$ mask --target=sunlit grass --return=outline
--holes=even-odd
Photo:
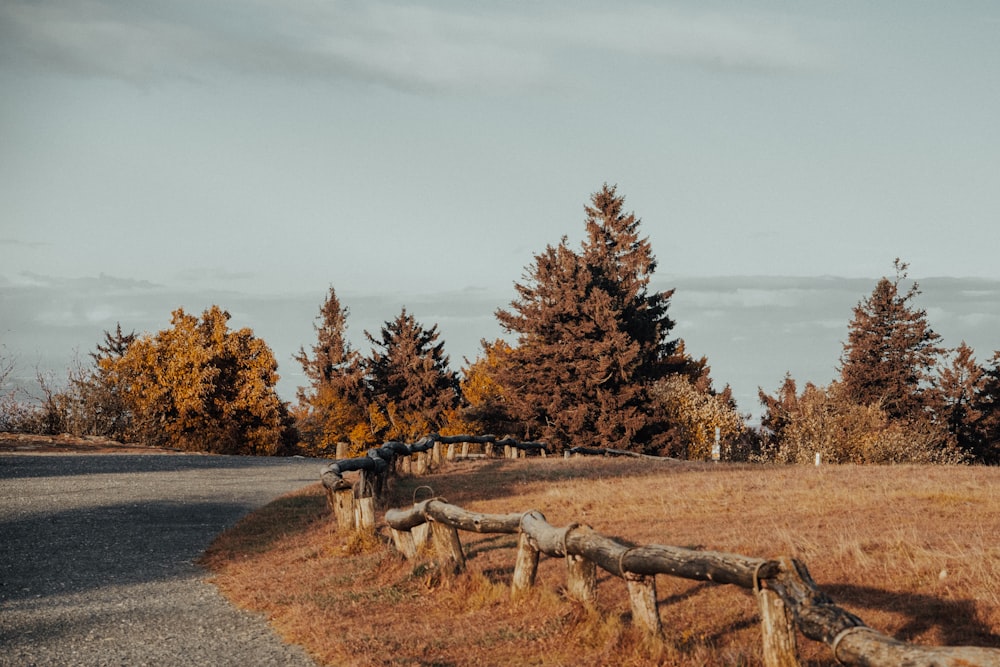
[[[905,466],[887,467],[825,466],[821,468],[671,464],[595,459],[460,462],[432,475],[396,480],[390,505],[401,506],[434,495],[475,511],[502,513],[539,509],[552,524],[587,523],[599,532],[634,542],[695,547],[762,557],[790,555],[803,560],[822,589],[871,626],[910,642],[1000,647],[1000,477],[994,468]],[[392,549],[385,526],[367,538],[338,533],[318,485],[269,505],[222,536],[205,557],[221,590],[238,604],[267,613],[287,640],[305,645],[319,660],[330,665],[529,664],[547,665],[760,664],[760,634],[755,600],[749,592],[733,587],[657,577],[658,596],[665,641],[652,643],[632,627],[624,583],[600,571],[598,608],[591,610],[564,597],[564,560],[542,557],[536,587],[522,599],[511,601],[509,593],[516,543],[512,536],[462,534],[469,572],[456,578],[442,577],[426,562],[407,562]],[[803,656],[808,664],[833,664],[828,649],[800,637]]]

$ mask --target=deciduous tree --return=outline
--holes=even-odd
[[[179,309],[172,314],[171,328],[134,339],[121,358],[101,357],[99,364],[119,385],[118,389],[128,398],[140,439],[148,444],[167,445],[182,449],[231,454],[275,454],[285,442],[287,409],[275,392],[277,364],[269,347],[248,328],[228,330],[229,313],[213,306],[204,311],[200,319]]]

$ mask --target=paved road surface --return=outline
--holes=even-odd
[[[218,533],[247,513],[282,494],[317,481],[321,464],[316,460],[182,455],[78,455],[0,456],[0,665],[169,665],[310,666],[314,664],[299,647],[284,645],[261,617],[234,609],[204,578],[206,573],[193,562]]]

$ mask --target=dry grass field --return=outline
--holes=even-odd
[[[907,641],[937,645],[1000,645],[1000,469],[965,467],[752,466],[666,463],[630,460],[534,459],[457,462],[427,476],[396,479],[389,505],[401,507],[434,495],[473,511],[495,514],[539,509],[553,526],[584,522],[601,533],[630,543],[687,546],[761,557],[791,555],[805,562],[819,586],[870,626]],[[285,640],[304,645],[322,664],[335,665],[759,665],[761,644],[757,606],[751,593],[738,588],[657,576],[658,602],[666,636],[662,642],[647,641],[632,628],[624,582],[599,571],[598,608],[593,611],[563,597],[564,561],[543,557],[533,593],[513,603],[508,597],[516,546],[515,536],[461,533],[470,571],[453,579],[439,577],[427,562],[406,562],[391,546],[384,523],[370,539],[337,532],[319,484],[275,502],[221,536],[203,558],[218,586],[237,605],[266,613]],[[835,664],[828,648],[800,636],[800,652],[807,665]]]

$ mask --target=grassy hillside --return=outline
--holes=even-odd
[[[433,495],[475,511],[501,513],[539,509],[554,526],[583,522],[606,535],[641,544],[654,543],[725,551],[760,557],[791,555],[805,561],[818,584],[839,604],[880,630],[918,644],[1000,646],[1000,469],[963,467],[779,467],[637,462],[632,460],[531,459],[459,462],[429,476],[397,479],[391,506],[404,506]],[[303,644],[321,662],[332,665],[654,665],[760,664],[760,634],[756,603],[749,592],[734,587],[657,577],[658,599],[666,635],[664,643],[645,642],[631,627],[624,582],[599,572],[599,605],[596,613],[562,597],[564,561],[543,557],[533,594],[513,604],[508,599],[516,545],[515,536],[462,534],[470,572],[453,580],[439,578],[426,564],[404,561],[390,545],[384,524],[370,540],[338,533],[318,484],[274,503],[220,537],[204,557],[222,591],[238,605],[266,613],[287,641]],[[800,637],[801,654],[812,665],[834,664],[828,648]]]

